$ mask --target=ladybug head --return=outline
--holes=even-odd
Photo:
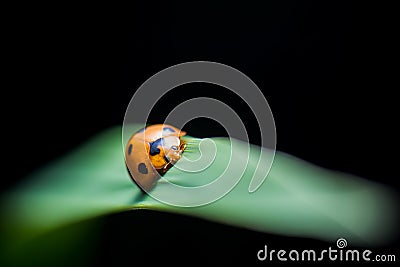
[[[163,138],[162,146],[166,157],[171,163],[176,163],[181,157],[183,150],[183,145],[179,137],[175,136],[168,136]]]

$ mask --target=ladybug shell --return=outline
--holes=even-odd
[[[127,148],[125,153],[126,163],[129,171],[135,183],[137,183],[143,190],[147,191],[151,189],[160,177],[160,176],[156,170],[153,166],[149,158],[149,144],[143,140],[137,139],[132,137],[127,144]]]
[[[155,124],[157,125],[152,125],[144,128],[140,130],[136,133],[134,134],[133,138],[141,139],[146,141],[149,142],[153,142],[158,139],[163,137],[170,136],[176,136],[180,137],[186,135],[186,132],[182,131],[179,129],[173,126],[165,124]]]
[[[164,124],[159,124],[153,125],[144,128],[135,133],[128,142],[125,152],[125,157],[127,166],[133,180],[145,191],[152,189],[160,177],[159,170],[162,174],[163,167],[168,163],[165,159],[163,150],[161,148],[160,153],[154,156],[150,155],[150,144],[162,138],[173,136],[179,137],[186,135],[186,132],[182,131],[179,129],[170,125]]]

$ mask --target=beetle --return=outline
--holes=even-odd
[[[136,183],[145,191],[151,190],[155,185],[158,179],[168,171],[181,157],[186,147],[186,143],[180,138],[187,133],[175,127],[167,124],[155,124],[143,128],[132,135],[127,144],[125,151],[125,157],[127,166],[132,179]]]

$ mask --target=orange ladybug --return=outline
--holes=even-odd
[[[130,139],[127,144],[125,151],[125,155],[126,163],[132,179],[136,183],[145,191],[151,190],[161,175],[165,174],[181,157],[186,145],[186,143],[180,138],[187,133],[173,126],[165,124],[157,124],[155,125],[148,126],[136,132]]]

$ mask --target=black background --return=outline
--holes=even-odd
[[[6,191],[29,173],[75,148],[100,131],[122,123],[125,110],[135,90],[150,76],[167,67],[183,62],[201,60],[218,62],[232,66],[249,76],[265,94],[274,115],[277,132],[277,149],[324,167],[350,173],[396,187],[397,179],[395,157],[388,153],[395,150],[394,128],[398,120],[393,91],[398,87],[394,81],[394,42],[396,33],[390,7],[364,2],[340,1],[261,1],[257,4],[246,1],[239,3],[171,3],[136,3],[126,7],[92,6],[30,6],[18,7],[6,24],[7,42],[6,56],[10,59],[6,73],[11,81],[3,84],[3,108],[3,129],[12,147],[7,156],[11,163],[4,167],[17,175],[2,179],[2,188]],[[114,262],[121,257],[121,253],[133,261],[158,257],[166,262],[179,262],[178,255],[190,261],[244,262],[255,263],[255,252],[266,243],[284,248],[290,245],[309,248],[327,245],[319,241],[262,234],[181,216],[141,211],[108,216],[98,251],[99,262]],[[244,117],[251,133],[250,140],[256,144],[260,139],[250,112],[238,101],[233,101],[223,89],[205,85],[191,85],[184,88],[178,88],[163,101],[152,116],[152,122],[158,123],[174,104],[195,96],[210,96],[225,100]],[[224,131],[211,121],[195,120],[184,129],[198,137],[224,135]],[[134,221],[142,230],[139,236],[133,236]],[[150,233],[153,245],[144,238]]]

